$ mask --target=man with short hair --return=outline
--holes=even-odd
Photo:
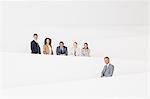
[[[34,40],[31,41],[31,53],[34,54],[41,54],[40,46],[39,45],[37,41],[38,37],[38,35],[36,34],[33,35]]]
[[[101,75],[101,77],[109,77],[113,76],[114,67],[111,63],[110,65],[110,61],[109,57],[105,57],[104,60],[104,61],[106,64],[103,69]]]

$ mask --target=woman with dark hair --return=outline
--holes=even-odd
[[[51,42],[52,42],[50,38],[46,38],[44,41],[43,52],[43,54],[46,54],[53,55],[53,52]]]
[[[84,46],[81,50],[81,56],[88,56],[89,58],[90,54],[90,50],[88,46],[88,43],[84,43]]]

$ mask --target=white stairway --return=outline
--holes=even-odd
[[[0,53],[1,63],[0,62],[1,70],[1,96],[7,97],[7,96],[11,97],[12,96],[16,97],[21,96],[19,97],[30,96],[45,96],[49,97],[54,96],[61,96],[63,97],[68,96],[72,97],[77,96],[86,97],[84,96],[89,96],[93,97],[96,96],[100,97],[105,96],[139,96],[146,97],[146,84],[147,76],[146,71],[146,67],[141,67],[142,64],[144,64],[144,61],[138,61],[125,60],[113,59],[113,64],[115,65],[115,69],[114,76],[110,78],[99,78],[101,71],[103,67],[103,58],[93,57],[83,57],[63,56],[59,56],[37,55],[26,54],[4,53]]]

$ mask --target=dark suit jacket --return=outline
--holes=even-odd
[[[68,55],[68,53],[67,46],[66,48],[64,45],[63,50],[62,50],[59,45],[56,50],[56,54],[59,55]]]
[[[36,54],[41,54],[41,52],[39,44],[33,40],[32,42],[31,40],[31,53]]]

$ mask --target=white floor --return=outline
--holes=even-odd
[[[28,85],[17,87],[5,89],[2,90],[2,96],[5,97],[59,97],[57,96],[62,97],[121,97],[119,98],[128,97],[135,97],[139,98],[141,97],[142,99],[146,98],[147,94],[147,74],[145,73],[141,73],[139,74],[135,74],[123,76],[114,77],[110,78],[96,78],[85,80],[76,81],[66,82],[57,83],[53,84],[49,84],[43,83],[35,85]]]
[[[150,82],[148,78],[149,77],[150,77],[147,72],[146,74],[145,68],[147,67],[141,67],[142,62],[131,63],[131,60],[127,61],[120,61],[114,59],[114,63],[119,63],[116,66],[115,72],[116,72],[112,78],[98,78],[99,74],[94,73],[94,71],[101,71],[103,66],[97,68],[97,66],[101,66],[92,63],[98,63],[99,59],[95,58],[87,58],[79,57],[79,60],[72,57],[67,57],[61,56],[63,57],[51,56],[52,57],[47,56],[33,56],[21,54],[5,54],[1,54],[1,58],[2,62],[1,67],[2,72],[0,73],[2,74],[1,79],[2,77],[1,84],[1,93],[0,98],[4,99],[7,98],[11,99],[13,98],[17,99],[21,99],[29,97],[32,99],[34,97],[44,97],[50,99],[47,97],[53,97],[52,99],[56,98],[63,99],[61,98],[67,99],[66,97],[70,97],[68,99],[74,99],[72,98],[74,97],[78,97],[87,99],[88,98],[94,99],[94,97],[98,99],[102,99],[106,98],[108,99],[112,99],[112,97],[120,97],[117,99],[125,99],[123,98],[130,99],[138,99],[138,98],[142,99],[146,99],[148,95],[149,90],[149,86],[147,82]],[[48,64],[50,63],[51,65],[51,61],[54,65],[53,66],[46,66],[47,63],[44,64],[45,66],[38,65],[34,67],[34,62],[29,62],[29,60],[33,61],[32,58],[34,57],[34,59],[40,59],[44,58],[42,63],[40,61],[40,64],[42,64],[47,61],[47,59],[45,62],[45,58],[50,58],[48,59],[57,58],[56,60],[60,60],[60,62],[56,62],[58,71],[51,72],[55,75],[48,75],[50,69],[55,70],[54,66],[55,65],[52,59]],[[69,65],[70,67],[70,64],[66,64],[65,61],[70,61],[70,58],[75,60],[76,61],[71,61],[73,65],[69,68],[66,66],[60,70],[58,69],[61,65],[63,62],[63,67],[65,65]],[[33,64],[29,66],[25,66],[29,63]],[[15,55],[15,59],[10,59],[14,56]],[[120,66],[118,65],[120,65],[124,62],[124,65]],[[89,63],[85,64],[88,59]],[[61,73],[65,73],[62,76],[61,75],[60,77]],[[45,70],[46,73],[44,73],[44,68]],[[67,73],[69,76],[66,77]],[[133,64],[131,65],[126,65],[128,64]],[[99,63],[102,65],[102,62]],[[116,71],[119,70],[119,73]],[[93,64],[92,68],[91,64]],[[35,79],[31,78],[35,77]],[[134,68],[137,67],[137,69]],[[55,80],[55,82],[52,81]],[[6,63],[5,65],[3,64]],[[47,68],[48,70],[45,69]],[[63,71],[65,72],[60,72]]]

